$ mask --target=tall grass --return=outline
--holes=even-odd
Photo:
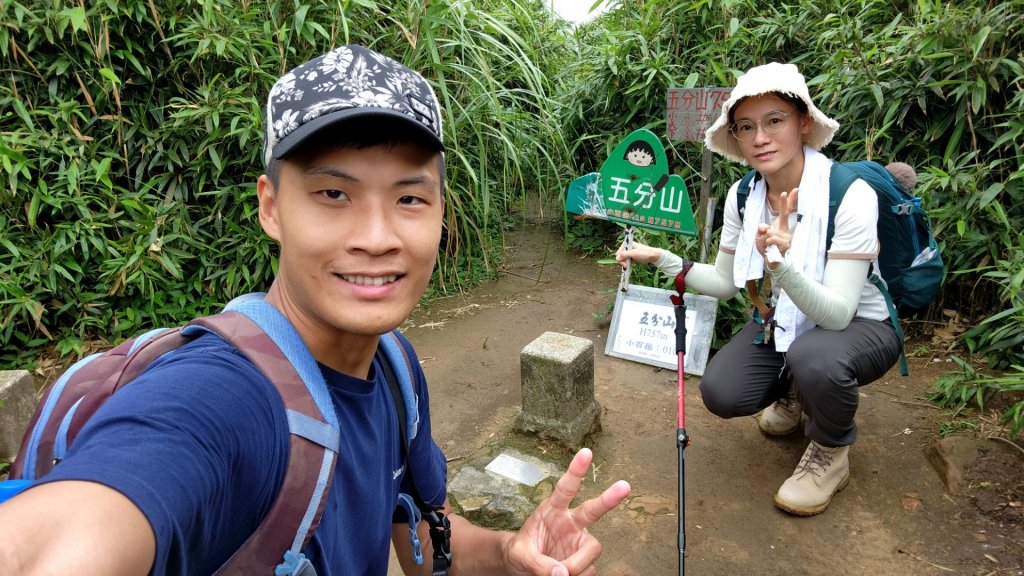
[[[235,294],[267,287],[276,267],[276,249],[258,228],[253,184],[262,169],[263,101],[273,81],[288,68],[343,43],[366,44],[421,71],[435,87],[445,108],[444,131],[450,149],[444,246],[434,291],[454,290],[492,275],[502,251],[501,233],[531,194],[558,188],[568,151],[555,123],[551,81],[556,75],[542,56],[559,50],[560,27],[537,0],[520,2],[414,1],[397,6],[364,0],[309,3],[208,0],[108,0],[65,7],[62,3],[0,0],[0,56],[4,73],[0,86],[0,172],[7,184],[0,193],[0,364],[28,364],[41,346],[54,345],[61,353],[76,353],[92,338],[118,340],[147,326],[172,324],[212,311]]]

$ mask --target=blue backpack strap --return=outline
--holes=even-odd
[[[97,352],[78,361],[62,374],[52,386],[39,410],[39,415],[29,435],[28,444],[20,451],[25,457],[21,471],[20,479],[31,481],[36,480],[37,464],[36,460],[45,429],[64,389],[75,373],[100,356],[102,354]]]
[[[230,303],[222,314],[196,320],[182,331],[189,334],[205,330],[213,331],[233,344],[255,364],[277,388],[284,402],[291,435],[288,468],[281,488],[270,510],[258,528],[220,569],[217,574],[269,574],[272,570],[276,576],[315,576],[315,569],[301,552],[318,526],[332,482],[340,438],[337,416],[318,365],[298,333],[284,315],[257,294],[244,297]],[[305,503],[296,507],[296,501]]]
[[[411,496],[402,492],[399,496],[399,505],[405,512],[407,516],[409,537],[412,545],[412,554],[414,562],[418,565],[422,565],[423,561],[422,551],[422,547],[418,536],[417,527],[422,518],[422,514],[420,509]]]
[[[904,346],[904,337],[899,320],[897,310],[882,278],[876,273],[871,273],[868,278],[882,294],[885,299],[891,322],[895,329],[897,335],[901,344],[900,361],[900,372],[902,376],[908,376],[909,372]]]
[[[303,554],[294,552],[290,550],[285,552],[283,562],[274,568],[274,576],[317,576],[317,572],[309,559],[306,558]]]
[[[36,480],[48,473],[64,456],[80,430],[94,413],[118,390],[132,381],[161,355],[187,342],[187,338],[179,337],[178,330],[154,329],[103,352],[93,354],[77,362],[67,370],[46,391],[34,414],[9,474],[11,479]]]
[[[395,398],[395,402],[402,401],[405,413],[405,442],[407,447],[417,435],[419,426],[419,417],[418,400],[413,383],[412,370],[410,359],[396,332],[392,331],[380,337],[379,348],[383,350],[385,359],[393,369],[400,391],[401,399]]]
[[[227,304],[224,311],[235,311],[244,315],[260,327],[280,349],[302,379],[314,402],[328,424],[337,428],[339,424],[324,380],[316,361],[302,339],[289,320],[273,306],[265,302],[258,292],[237,298]]]
[[[418,491],[415,481],[415,472],[409,463],[408,450],[418,424],[418,403],[413,385],[413,367],[399,334],[393,331],[380,337],[379,350],[383,351],[381,365],[397,412],[404,456],[407,463],[407,475],[409,494],[399,494],[399,507],[406,510],[410,527],[410,537],[413,550],[414,561],[418,564],[422,563],[421,547],[416,529],[419,519],[414,522],[410,508],[416,508],[420,516],[427,521],[433,549],[431,576],[448,576],[452,560],[450,537],[451,533],[450,521],[441,508],[427,504]]]
[[[59,425],[54,443],[53,456],[54,466],[63,460],[69,448],[68,438],[71,425],[77,410],[82,403],[84,397],[78,399],[67,412]]]
[[[150,330],[135,338],[128,352],[129,355],[133,353],[143,346],[146,343],[156,337],[168,331],[168,328],[161,327]]]
[[[412,383],[411,364],[397,333],[393,331],[381,336],[378,345],[378,359],[396,411],[402,445],[402,452],[407,468],[412,495],[400,492],[398,503],[400,509],[404,510],[409,526],[409,535],[412,548],[413,559],[419,566],[423,562],[421,545],[416,528],[422,518],[422,511],[425,507],[415,487],[413,472],[409,463],[408,452],[418,427],[418,403]]]
[[[827,223],[826,240],[826,253],[830,249],[835,230],[835,220],[838,209],[847,191],[854,181],[858,179],[859,175],[846,164],[838,162],[834,162],[832,166],[830,177],[829,196],[829,214]]]

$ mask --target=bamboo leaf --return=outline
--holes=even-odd
[[[10,99],[9,101],[20,119],[24,122],[29,130],[35,130],[34,124],[27,110],[19,99]]]
[[[218,172],[222,172],[224,168],[221,158],[215,147],[210,147],[208,150],[211,159],[214,165]]]
[[[40,204],[40,194],[38,193],[33,194],[30,201],[28,209],[27,218],[28,223],[31,228],[36,228]]]
[[[973,112],[977,114],[985,105],[987,97],[988,88],[984,79],[980,77],[978,77],[972,86],[972,90],[971,99]]]
[[[991,184],[982,195],[979,200],[979,207],[984,208],[998,196],[1004,190],[1004,184],[1000,182],[996,182]]]
[[[877,84],[872,84],[869,88],[874,97],[876,103],[879,109],[884,108],[884,99],[881,87]]]
[[[83,6],[78,6],[73,8],[67,8],[61,11],[60,14],[67,17],[72,27],[73,31],[77,32],[85,29],[85,10]]]
[[[979,30],[972,39],[973,50],[972,59],[977,60],[979,53],[984,46],[988,37],[992,30],[992,27],[986,25]]]
[[[104,67],[99,70],[99,73],[105,78],[109,80],[117,86],[121,86],[122,84],[120,80],[114,72],[113,70]]]
[[[295,10],[294,21],[294,30],[296,35],[301,37],[303,35],[305,19],[310,7],[309,5],[301,5]]]
[[[0,236],[0,242],[10,253],[16,259],[20,259],[22,253],[14,243],[6,238]]]
[[[24,163],[29,160],[22,154],[17,151],[7,147],[3,145],[0,145],[0,155],[10,159],[18,163]]]

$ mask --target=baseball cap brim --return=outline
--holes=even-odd
[[[284,159],[292,152],[301,148],[304,143],[315,140],[323,142],[326,134],[332,130],[344,130],[344,125],[356,119],[366,119],[375,118],[400,120],[404,126],[413,131],[420,141],[436,152],[445,152],[445,145],[431,130],[402,112],[387,109],[353,108],[338,111],[323,115],[300,126],[274,146],[272,155],[274,159]],[[395,140],[403,139],[396,135]]]

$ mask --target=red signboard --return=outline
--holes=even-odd
[[[705,88],[670,88],[668,92],[667,106],[668,120],[668,136],[671,141],[703,141],[705,132],[719,115],[723,104],[728,99],[732,88],[703,87]]]

